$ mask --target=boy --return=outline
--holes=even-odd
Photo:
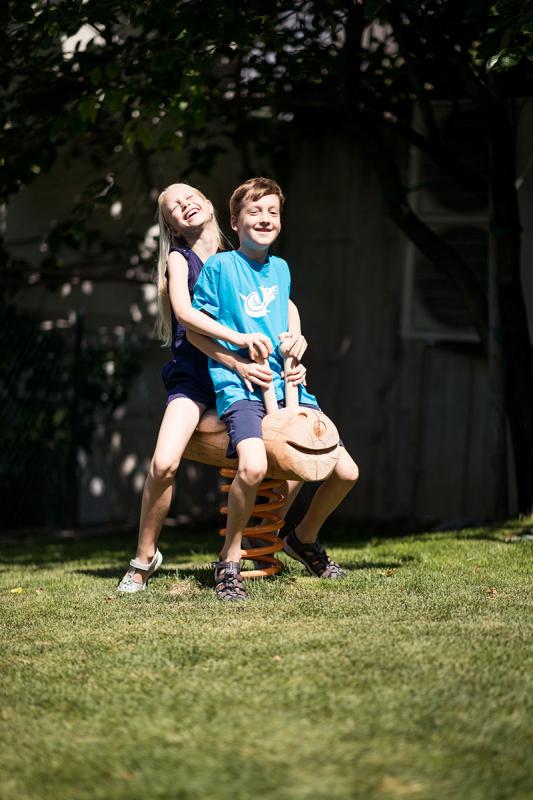
[[[239,250],[216,254],[206,261],[195,288],[193,306],[212,316],[221,323],[242,333],[261,332],[269,337],[274,348],[268,359],[278,403],[283,404],[282,358],[279,351],[279,342],[289,327],[290,273],[286,261],[269,254],[269,248],[278,236],[281,228],[280,215],[284,200],[283,192],[275,181],[265,178],[254,178],[238,186],[230,200],[231,226],[239,235]],[[215,564],[215,591],[221,600],[240,600],[246,598],[240,571],[241,539],[255,500],[257,487],[266,475],[267,460],[260,426],[265,410],[259,390],[250,391],[234,371],[210,359],[209,368],[215,391],[218,415],[226,424],[230,440],[230,452],[237,452],[238,470],[228,495],[227,531],[219,562]],[[302,521],[284,537],[284,550],[288,555],[302,562],[311,574],[326,579],[345,578],[345,573],[328,556],[318,541],[318,533],[325,520],[337,507],[357,480],[358,468],[345,449],[341,446],[339,461],[332,475],[319,487]],[[318,406],[316,399],[300,384],[299,401],[301,405]],[[282,513],[287,512],[301,484],[290,480],[287,501]],[[297,316],[296,308],[292,305],[290,314]]]

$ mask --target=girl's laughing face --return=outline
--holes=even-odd
[[[213,217],[213,208],[210,202],[192,187],[185,184],[176,184],[168,189],[165,195],[163,203],[165,211],[165,217],[169,225],[180,233],[200,228]]]

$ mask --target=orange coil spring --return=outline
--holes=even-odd
[[[282,549],[283,543],[276,534],[285,524],[283,518],[273,512],[282,507],[286,499],[283,493],[277,490],[285,481],[266,478],[260,485],[257,491],[257,496],[268,499],[268,503],[255,504],[252,510],[251,517],[263,519],[264,523],[245,528],[243,535],[251,539],[256,538],[270,543],[265,546],[243,549],[240,554],[242,559],[258,560],[271,564],[271,566],[263,569],[244,570],[241,575],[246,578],[270,576],[279,573],[283,567],[282,562],[273,555]],[[219,471],[222,477],[234,479],[237,470],[229,468],[223,468]],[[231,482],[221,485],[221,491],[227,494],[231,486]],[[221,513],[226,514],[229,508],[225,505],[220,508]],[[224,537],[227,528],[222,528],[218,533]]]

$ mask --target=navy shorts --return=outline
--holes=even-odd
[[[162,368],[162,377],[167,393],[167,406],[173,399],[185,397],[202,404],[207,408],[215,407],[216,399],[213,387],[207,368],[207,361],[196,364],[193,360],[184,358],[180,359],[174,358]]]
[[[262,438],[262,421],[266,413],[263,403],[258,401],[243,400],[233,403],[221,417],[221,419],[226,425],[229,438],[229,443],[226,456],[233,459],[236,455],[236,447],[242,440],[250,438]],[[309,404],[301,403],[300,406],[321,410],[317,406]],[[278,401],[278,407],[282,409],[285,405],[284,401]]]
[[[166,405],[177,398],[185,397],[202,404],[207,408],[211,408],[215,407],[215,395],[213,390],[208,387],[203,386],[202,384],[191,379],[181,381],[172,387],[168,392]]]

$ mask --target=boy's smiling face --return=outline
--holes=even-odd
[[[252,259],[261,260],[266,254],[269,247],[277,238],[281,230],[280,209],[280,197],[274,194],[268,194],[256,200],[249,199],[244,201],[238,217],[231,217],[231,228],[238,233],[241,250]]]

